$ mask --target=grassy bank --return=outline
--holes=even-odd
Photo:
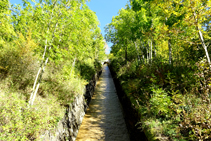
[[[49,76],[47,73],[39,89],[35,100],[34,105],[29,107],[28,101],[30,96],[31,90],[33,86],[31,82],[27,84],[24,89],[19,86],[22,81],[14,83],[11,79],[12,74],[11,74],[1,81],[0,90],[0,98],[1,96],[0,103],[1,107],[0,108],[0,140],[39,140],[40,135],[41,135],[46,131],[44,130],[49,130],[54,129],[57,125],[58,121],[64,117],[66,104],[67,105],[71,104],[74,99],[74,97],[80,94],[84,95],[84,88],[88,81],[79,77],[72,78],[67,80],[65,80],[59,77],[62,74],[56,74],[53,76]],[[85,74],[88,76],[93,76],[93,74]],[[33,78],[31,81],[33,82]]]
[[[101,64],[94,60],[83,61],[77,62],[73,70],[71,75],[69,74],[70,70],[66,67],[69,61],[64,61],[57,64],[50,62],[48,66],[46,67],[45,72],[33,105],[29,106],[28,102],[32,91],[33,85],[37,70],[39,67],[39,57],[33,54],[33,52],[27,49],[24,56],[20,53],[25,50],[23,50],[22,46],[18,47],[14,45],[9,47],[7,46],[1,49],[0,58],[0,67],[1,65],[0,74],[0,98],[1,96],[0,103],[0,140],[39,140],[39,136],[45,132],[45,130],[49,130],[53,129],[57,126],[57,122],[64,116],[65,106],[71,103],[74,99],[74,97],[80,94],[84,94],[84,88],[85,86],[97,71],[101,70]]]
[[[64,116],[65,108],[74,101],[75,96],[84,94],[84,87],[101,67],[101,62],[106,57],[103,38],[100,31],[99,22],[94,12],[86,5],[86,1],[73,1],[69,0],[65,1],[60,0],[52,1],[51,0],[33,1],[24,0],[21,4],[11,5],[10,0],[4,0],[0,2],[0,106],[0,140],[39,140],[39,137],[47,130],[53,129],[57,126],[57,122]]]
[[[127,65],[121,65],[121,61],[113,59],[110,64],[113,70],[115,71],[123,89],[129,99],[134,106],[136,110],[140,115],[140,120],[137,124],[145,133],[149,141],[150,140],[195,140],[210,140],[211,138],[210,134],[211,130],[210,128],[211,124],[210,117],[211,113],[210,94],[209,96],[210,75],[208,65],[203,60],[193,65],[186,64],[170,66],[171,65],[157,61],[151,64],[142,64],[137,61],[128,62]]]

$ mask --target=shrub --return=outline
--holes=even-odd
[[[152,92],[151,97],[149,102],[150,104],[151,114],[157,117],[158,118],[162,117],[163,118],[168,118],[172,116],[172,114],[170,113],[172,113],[170,108],[169,108],[172,104],[172,102],[170,96],[168,96],[168,95],[165,91],[160,88],[152,88]]]
[[[140,64],[135,62],[129,62],[125,65],[121,65],[114,57],[111,61],[111,65],[113,69],[117,74],[118,78],[121,82],[123,89],[130,99],[132,104],[141,115],[140,119],[141,127],[146,133],[150,140],[177,140],[181,141],[188,140],[211,140],[211,133],[210,126],[211,128],[210,89],[210,75],[209,66],[205,59],[200,61],[194,65],[194,64],[181,63],[174,66],[155,60],[150,64]]]
[[[52,98],[47,99],[50,101],[46,101],[40,98],[39,101],[36,101],[36,107],[29,108],[28,105],[18,93],[7,92],[3,93],[2,94],[2,90],[0,94],[1,95],[0,104],[1,105],[0,110],[0,140],[33,140],[39,137],[39,136],[43,131],[52,129],[63,115],[62,116],[62,112],[59,112],[54,109],[58,108],[62,109],[56,101],[56,99],[52,97]]]
[[[4,79],[5,78],[10,77],[10,81],[15,85],[21,89],[25,89],[28,85],[32,84],[34,79],[35,74],[38,68],[38,60],[37,56],[34,56],[33,51],[36,45],[31,39],[30,34],[29,37],[25,38],[20,34],[19,36],[20,40],[17,40],[14,45],[14,43],[9,43],[5,44],[1,50],[0,55],[0,72],[1,76],[0,79]]]

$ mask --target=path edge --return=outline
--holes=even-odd
[[[135,108],[132,104],[130,100],[127,96],[123,90],[120,82],[118,78],[117,79],[117,75],[110,65],[108,65],[109,68],[116,88],[117,95],[123,108],[123,113],[125,121],[128,131],[130,138],[131,141],[146,141],[148,140],[144,132],[137,128],[136,125],[140,120],[140,116],[138,112],[135,109]]]
[[[64,117],[58,122],[57,127],[53,130],[46,130],[44,134],[40,136],[39,140],[42,141],[75,141],[81,124],[84,116],[95,90],[96,84],[99,78],[102,73],[102,69],[96,73],[92,78],[88,84],[84,87],[84,94],[77,94],[79,95],[75,96],[74,101],[70,104],[66,106],[66,111],[65,109]]]

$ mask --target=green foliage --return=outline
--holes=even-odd
[[[36,104],[40,105],[32,108],[28,108],[28,104],[23,100],[18,93],[14,93],[9,91],[5,92],[6,91],[1,90],[1,98],[0,102],[1,106],[0,111],[0,126],[1,124],[0,131],[0,140],[33,140],[40,136],[42,132],[43,131],[53,129],[58,121],[58,120],[62,118],[63,114],[63,113],[56,110],[58,108],[62,109],[59,105],[55,98],[52,97],[47,100],[49,101],[43,101],[42,99]]]
[[[91,79],[94,75],[96,71],[95,72],[94,62],[90,59],[85,60],[87,61],[80,61],[78,64],[78,66],[76,66],[78,71],[79,71],[81,76],[82,76],[83,79],[87,80],[91,80]]]
[[[19,5],[11,6],[7,0],[0,1],[0,92],[0,127],[0,140],[39,140],[39,138],[46,130],[50,130],[54,128],[59,120],[63,117],[65,107],[72,102],[77,95],[84,94],[84,88],[96,72],[101,70],[102,66],[100,62],[105,59],[105,43],[98,26],[99,22],[94,12],[89,9],[84,0],[79,1],[71,0],[59,0],[53,1],[45,0],[28,2],[28,0],[23,0],[23,8]],[[30,94],[34,93],[36,85],[41,87],[37,87],[37,93],[34,105],[29,108],[28,103],[30,99]],[[36,82],[36,77],[38,78]]]
[[[211,131],[209,127],[210,125],[210,114],[211,110],[210,107],[210,103],[205,102],[204,100],[199,97],[188,95],[189,96],[185,97],[183,105],[185,105],[182,112],[181,112],[183,116],[183,122],[180,122],[180,129],[182,134],[187,137],[193,140],[197,139],[198,140],[204,140],[208,139],[208,141],[211,137],[210,136],[210,131]]]
[[[125,92],[141,116],[140,122],[142,123],[141,127],[151,140],[189,140],[187,139],[196,140],[202,139],[200,140],[210,139],[209,135],[210,131],[209,127],[210,125],[209,117],[211,116],[210,103],[209,88],[210,79],[209,74],[209,66],[204,59],[196,64],[177,66],[170,66],[168,64],[157,61],[151,64],[140,64],[135,61],[133,62],[128,62],[127,65],[117,65],[117,58],[113,57],[110,64],[113,70],[117,71],[117,76],[121,83]]]
[[[210,49],[208,48],[210,40],[210,23],[208,24],[210,12],[211,1],[204,0],[186,0],[182,1],[176,0],[169,1],[157,0],[130,0],[130,4],[124,9],[120,10],[117,16],[113,17],[112,22],[105,28],[107,32],[106,36],[106,40],[113,43],[112,49],[109,58],[111,62],[110,65],[120,81],[125,92],[130,99],[132,104],[141,115],[141,127],[146,133],[150,140],[210,140],[210,121],[207,119],[210,118],[210,77],[210,64],[209,55]]]
[[[152,88],[152,92],[151,97],[149,102],[151,106],[150,105],[151,113],[154,114],[156,116],[164,117],[165,118],[169,118],[171,116],[171,112],[169,108],[172,104],[172,102],[170,96],[168,96],[168,95],[164,90],[160,89],[156,89]]]
[[[35,59],[37,58],[33,55],[33,48],[37,45],[31,39],[30,35],[25,39],[20,33],[20,40],[13,43],[8,43],[3,46],[1,50],[0,57],[0,68],[1,79],[3,79],[9,77],[11,78],[12,83],[22,88],[23,89],[25,89],[26,86],[32,84],[34,76],[35,70],[36,72],[36,67],[38,67],[38,64]]]

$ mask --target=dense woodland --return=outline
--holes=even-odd
[[[40,135],[46,130],[54,129],[58,122],[64,115],[64,110],[66,105],[71,103],[76,95],[80,94],[84,94],[84,87],[97,71],[101,70],[101,61],[105,59],[105,43],[101,34],[98,20],[94,12],[89,9],[85,0],[46,0],[32,1],[23,0],[23,6],[19,5],[11,5],[8,0],[0,0],[0,106],[0,140],[39,140]]]
[[[121,9],[117,16],[113,17],[112,22],[106,26],[106,40],[113,43],[112,49],[110,55],[110,66],[117,75],[125,92],[130,99],[133,105],[140,115],[140,121],[136,127],[145,132],[149,140],[180,140],[178,141],[187,140],[211,140],[211,104],[210,102],[211,96],[210,92],[211,80],[210,46],[211,33],[210,28],[211,0],[130,0],[125,9]]]
[[[136,126],[145,133],[149,140],[180,140],[202,140],[207,141],[211,140],[211,95],[210,91],[211,81],[210,43],[211,39],[210,23],[211,5],[211,0],[130,0],[124,9],[120,10],[117,16],[113,17],[112,22],[106,26],[106,40],[113,43],[112,49],[109,56],[110,66],[115,73],[117,78],[120,82],[124,91],[130,99],[134,107],[140,116],[140,121]],[[76,95],[84,93],[84,87],[96,72],[101,69],[101,61],[106,58],[103,38],[98,27],[99,23],[95,14],[86,4],[86,0],[47,0],[31,1],[23,0],[23,5],[11,5],[8,0],[0,0],[0,7],[0,128],[0,140],[39,140],[40,135],[46,130],[54,129],[58,121],[63,117],[65,106],[71,103]]]

